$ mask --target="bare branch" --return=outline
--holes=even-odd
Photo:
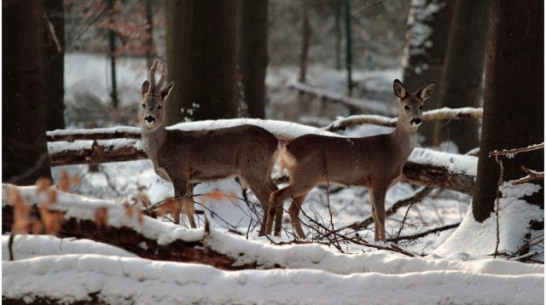
[[[534,144],[527,147],[510,149],[507,149],[499,151],[495,150],[490,152],[489,153],[490,156],[494,156],[501,155],[506,156],[513,155],[524,152],[528,152],[537,150],[542,149],[544,149],[544,142],[543,142],[539,144]]]
[[[344,118],[341,118],[334,121],[322,129],[329,131],[338,131],[350,126],[366,124],[371,124],[388,127],[394,127],[396,124],[397,118],[391,118],[375,115],[355,115]],[[465,108],[452,109],[446,108],[438,109],[424,112],[422,116],[423,121],[443,120],[464,119],[481,119],[483,114],[483,108],[471,108],[467,107]]]

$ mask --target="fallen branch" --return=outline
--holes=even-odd
[[[389,242],[394,242],[396,243],[403,240],[415,240],[426,236],[432,234],[456,228],[461,224],[459,223],[455,223],[457,224],[453,224],[440,227],[429,230],[419,233],[411,235],[404,236],[400,236],[395,238],[390,238],[386,240]]]
[[[115,134],[120,134],[116,129],[112,129],[110,134],[103,129],[98,131],[90,130],[84,133],[80,132],[49,135],[50,137],[63,140],[48,143],[50,162],[52,166],[79,164],[94,164],[110,162],[127,161],[146,159],[147,155],[141,148],[139,139],[129,138],[116,139],[112,138]],[[417,185],[423,186],[428,185],[432,188],[445,188],[462,192],[468,194],[473,194],[475,183],[475,175],[471,173],[460,173],[452,172],[450,168],[443,166],[431,164],[425,159],[410,159],[404,167],[402,180]],[[286,182],[288,177],[281,177],[276,180],[277,183]],[[421,154],[433,154],[436,152],[425,150],[420,150]],[[97,137],[92,140],[79,140],[85,138],[87,139]],[[76,139],[72,142],[65,141]],[[445,154],[445,158],[450,156]]]
[[[521,167],[524,172],[527,173],[527,176],[518,179],[512,182],[512,185],[517,185],[529,182],[535,180],[544,179],[544,172],[540,172],[529,169],[526,166],[522,165]]]
[[[407,206],[420,201],[430,194],[432,188],[427,187],[423,187],[423,188],[414,193],[413,195],[405,199],[400,200],[396,202],[393,206],[386,211],[386,217],[390,216],[396,213],[398,209],[402,207]],[[341,231],[347,229],[351,229],[355,231],[359,231],[365,229],[374,222],[373,217],[370,216],[366,219],[332,231],[330,231],[325,235],[326,237],[330,235]]]
[[[443,188],[458,191],[470,195],[474,195],[475,185],[475,176],[467,173],[454,173],[445,167],[408,161],[404,166],[401,180],[414,185],[423,186],[427,186],[431,188]]]
[[[344,118],[341,118],[332,122],[327,126],[322,129],[333,132],[341,130],[351,126],[366,124],[370,124],[388,127],[395,127],[397,118],[391,118],[374,115],[355,115]],[[443,108],[424,112],[422,116],[422,121],[442,120],[465,119],[481,119],[483,114],[483,108],[459,108],[455,109]]]
[[[519,148],[500,150],[501,151],[496,150],[489,152],[489,155],[492,156],[500,155],[507,156],[513,155],[524,152],[528,152],[537,150],[544,149],[544,141],[543,143],[531,145],[531,146]]]

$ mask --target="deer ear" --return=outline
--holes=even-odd
[[[407,95],[407,91],[403,84],[397,79],[395,79],[393,85],[393,91],[396,96],[401,99],[404,99]]]
[[[161,90],[160,94],[163,100],[165,100],[171,91],[174,85],[174,82],[169,83],[164,89]]]
[[[150,85],[149,81],[147,80],[145,80],[142,85],[141,89],[141,93],[143,97],[146,93],[148,93],[148,92]]]
[[[417,91],[415,94],[415,95],[420,97],[423,101],[427,99],[431,96],[434,91],[435,87],[435,81],[431,81],[425,85],[418,90]]]

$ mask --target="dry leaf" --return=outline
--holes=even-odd
[[[140,226],[143,226],[144,224],[144,216],[143,212],[139,210],[139,211],[136,212],[138,213],[137,216],[138,222]]]
[[[45,206],[41,206],[40,205],[39,210],[43,225],[44,225],[46,233],[56,235],[60,230],[61,226],[64,221],[64,216],[62,213],[49,211]]]
[[[141,193],[137,195],[135,199],[136,204],[137,204],[140,202],[147,210],[151,205],[150,201],[147,195],[143,193]]]
[[[106,227],[108,224],[108,208],[106,207],[100,207],[95,210],[94,217],[95,222],[97,227]]]
[[[47,192],[52,185],[52,182],[50,178],[46,177],[42,177],[38,179],[37,180],[35,184],[37,187],[37,191],[40,192]]]
[[[59,182],[59,189],[64,192],[69,192],[70,190],[70,181],[68,173],[65,169],[62,169],[60,173]]]
[[[169,214],[173,215],[174,216],[175,211],[180,210],[180,204],[179,200],[172,198],[167,198],[164,203],[160,205],[157,214],[159,216],[163,216]]]
[[[76,174],[77,175],[75,175],[70,179],[72,184],[73,185],[77,185],[81,183],[81,178],[80,176]]]

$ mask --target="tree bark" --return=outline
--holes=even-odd
[[[227,118],[237,117],[239,108],[239,95],[237,83],[237,46],[238,12],[236,0],[213,0],[209,1],[191,0],[176,1],[172,0],[167,0],[165,4],[166,12],[166,21],[167,59],[169,70],[169,77],[175,84],[166,103],[167,109],[166,125],[171,125],[187,119],[196,120]]]
[[[403,71],[403,81],[405,85],[413,90],[417,90],[420,86],[432,80],[440,81],[446,52],[448,45],[448,40],[450,36],[451,22],[455,2],[451,0],[433,0],[419,1],[413,0],[411,6],[408,19],[408,27],[406,35],[406,42],[402,61]],[[419,133],[424,136],[423,146],[434,146],[434,122],[424,122],[422,127],[419,129]],[[437,109],[441,107],[439,94],[433,94],[426,102],[425,109]]]
[[[3,97],[2,108],[3,116],[2,177],[3,181],[20,184],[32,184],[40,177],[51,177],[47,155],[44,92],[45,86],[42,45],[43,39],[43,17],[44,11],[42,2],[28,0],[7,3],[3,3],[2,20],[3,42],[2,48],[3,54]]]
[[[447,52],[445,58],[443,72],[440,83],[438,96],[444,107],[456,108],[465,107],[479,107],[482,95],[482,82],[484,70],[485,54],[487,43],[487,27],[489,0],[474,1],[470,0],[458,0],[455,4]],[[435,122],[435,140],[437,144],[447,141],[453,141],[461,153],[465,153],[479,146],[479,125],[477,121],[460,122],[451,120],[447,125],[443,122]]]
[[[266,87],[265,82],[268,59],[267,45],[268,35],[268,0],[242,0],[241,27],[239,45],[239,62],[244,95],[247,106],[248,116],[254,118],[265,118]]]
[[[308,16],[308,5],[307,0],[299,0],[300,4],[301,38],[301,45],[299,61],[299,74],[298,81],[302,83],[306,83],[307,75],[307,65],[311,31],[310,24]]]
[[[46,83],[44,96],[46,124],[46,130],[65,129],[64,118],[64,63],[65,41],[64,37],[65,33],[64,26],[64,8],[62,0],[46,0],[44,2],[46,27],[44,29],[44,70]]]
[[[543,36],[544,32],[544,2],[540,0],[519,1],[503,0],[492,0],[489,22],[490,31],[488,41],[484,108],[477,178],[477,188],[472,205],[474,217],[480,222],[488,218],[494,210],[497,186],[500,172],[499,167],[494,158],[489,157],[489,152],[494,150],[524,147],[544,141],[544,76],[543,72],[544,62]],[[544,168],[544,151],[517,154],[513,159],[504,160],[504,180],[507,181],[525,176],[519,166],[524,165],[532,169],[540,170]],[[543,190],[536,196],[527,200],[543,206]]]
[[[234,265],[237,259],[217,252],[209,248],[206,244],[207,234],[200,240],[194,240],[188,241],[180,238],[166,244],[161,244],[157,240],[145,236],[142,231],[123,225],[116,225],[100,224],[91,220],[77,217],[81,214],[76,215],[65,217],[65,219],[56,235],[61,238],[73,237],[81,239],[89,239],[95,241],[101,242],[124,249],[141,257],[156,260],[163,260],[194,263],[205,264],[221,269],[228,270],[237,270],[255,268],[257,263],[246,265]],[[4,205],[2,208],[2,226],[4,232],[9,230],[14,221],[14,208],[10,205]],[[89,215],[93,215],[96,210],[88,210]],[[65,213],[53,210],[52,210],[53,213]]]

